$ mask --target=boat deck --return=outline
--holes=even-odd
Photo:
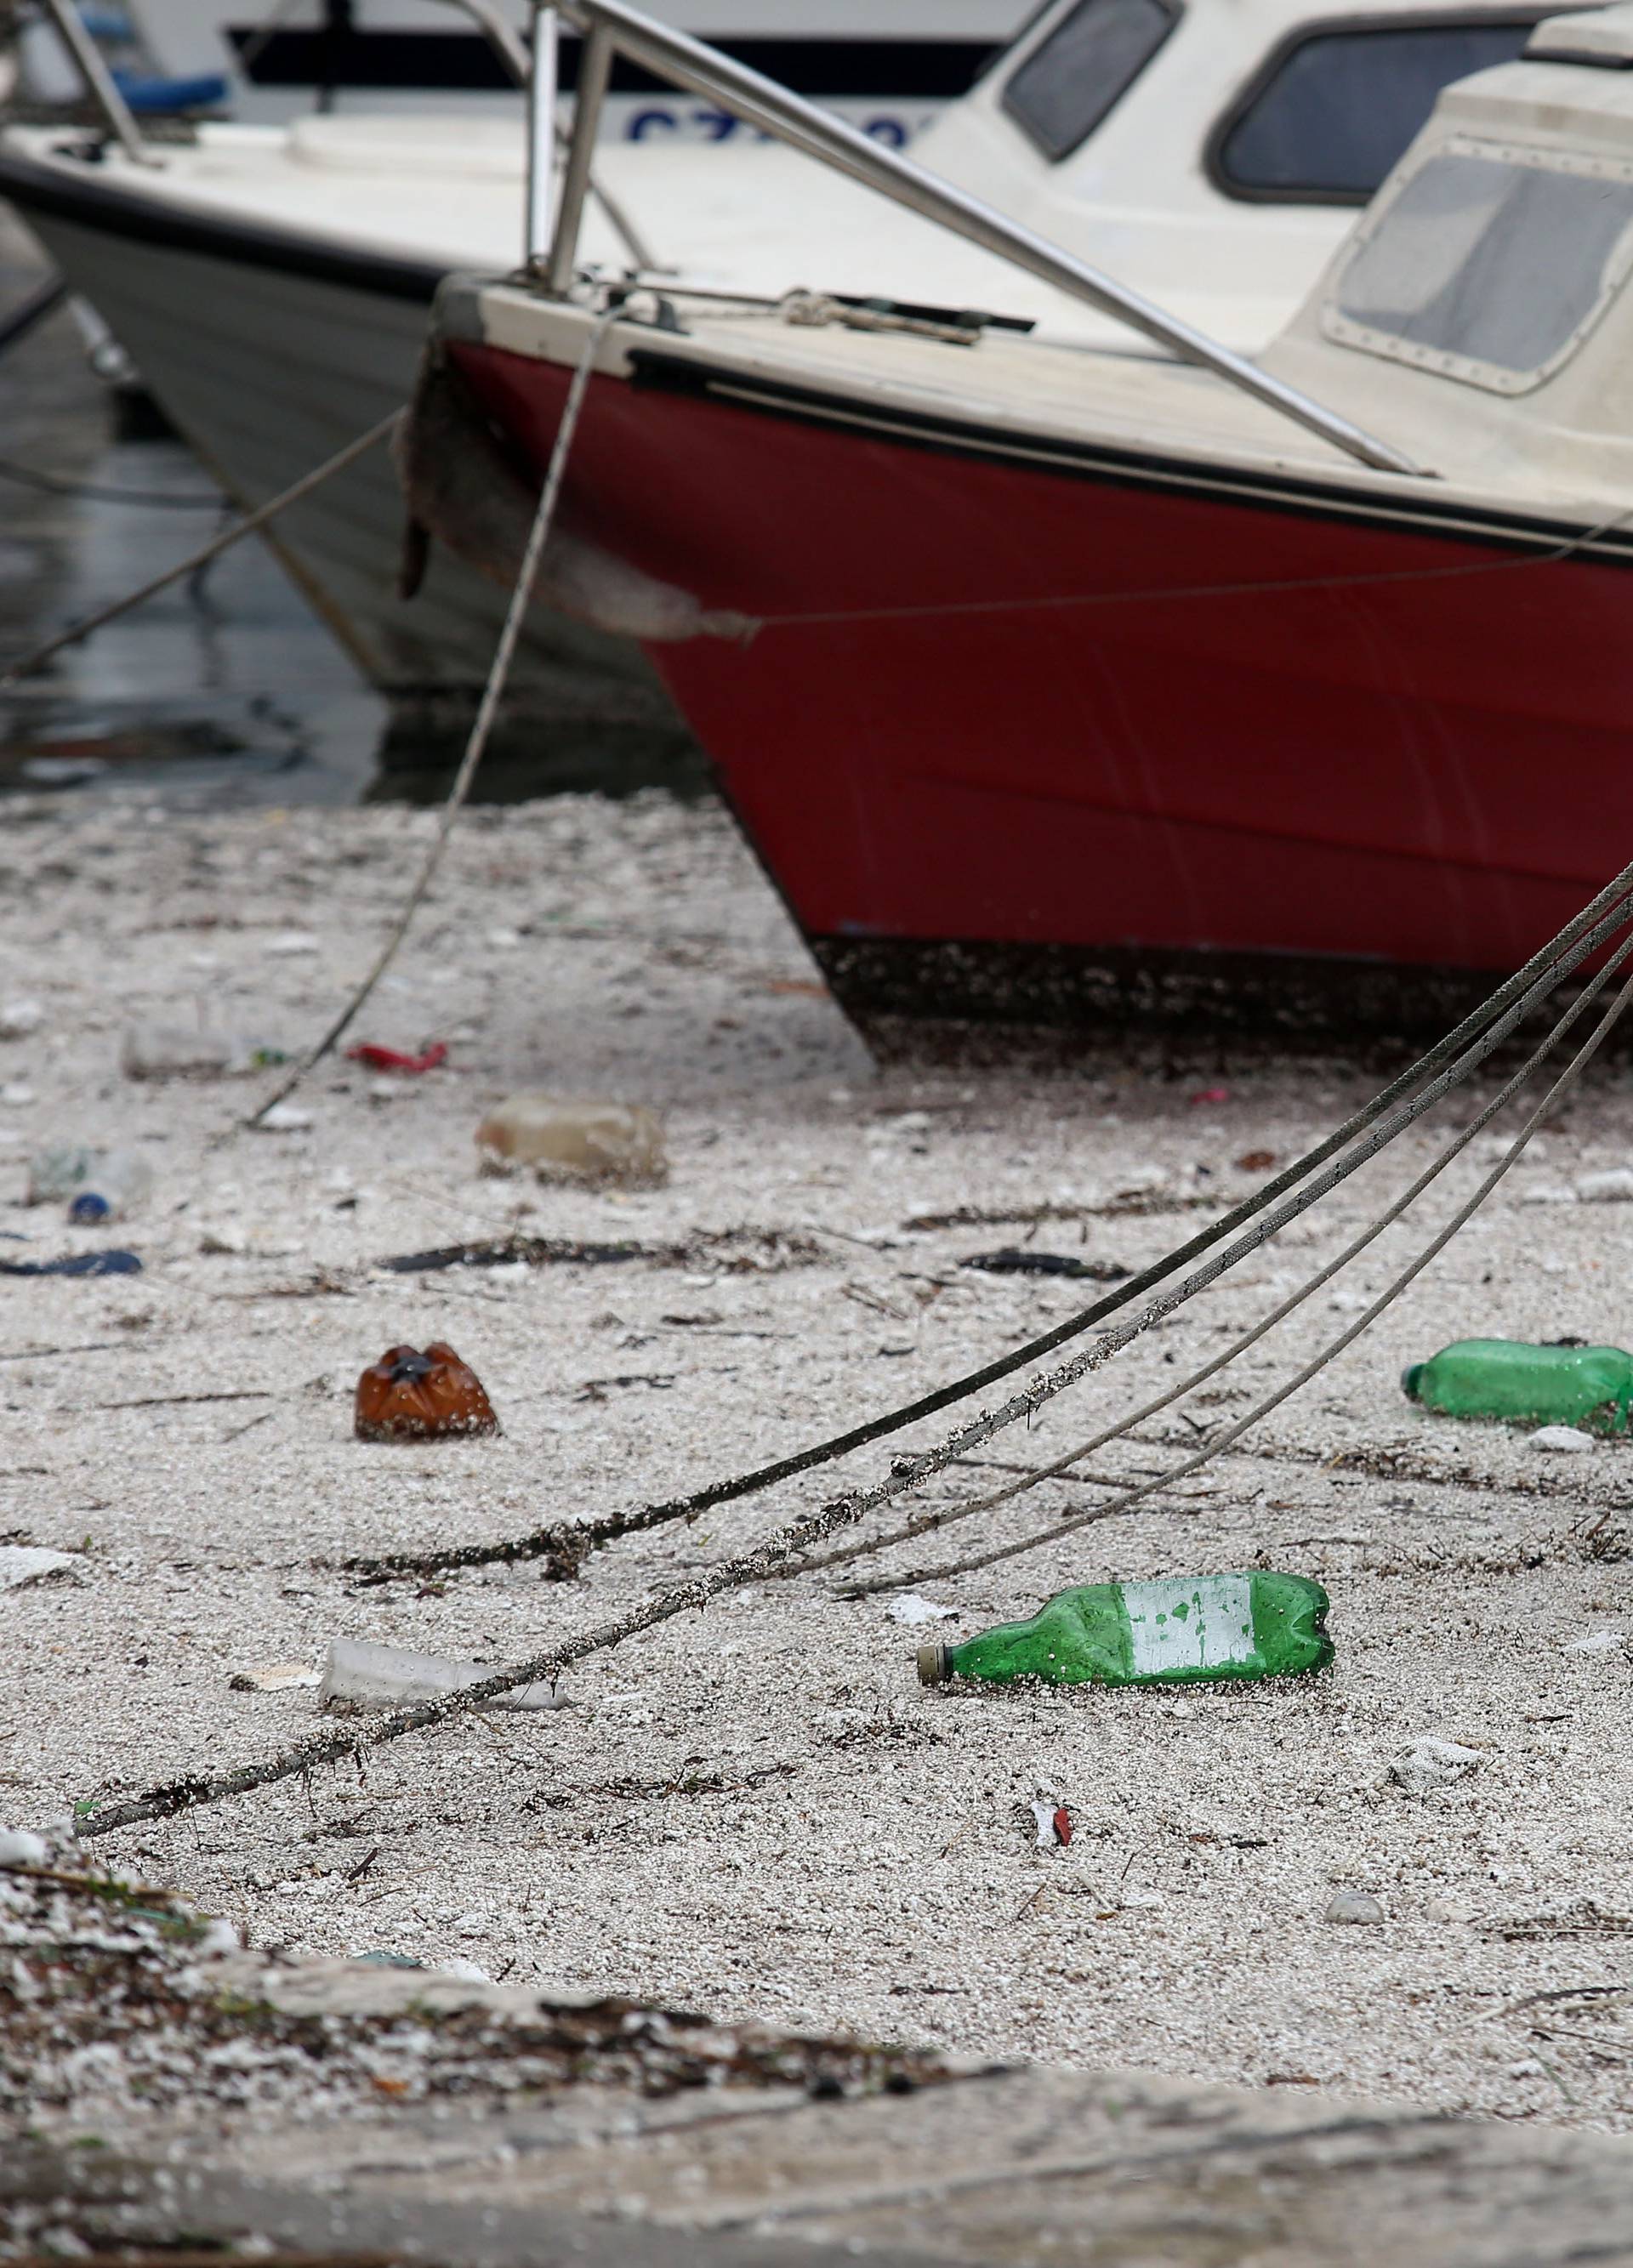
[[[1184,468],[1190,487],[1205,467],[1228,481],[1243,473],[1361,490],[1370,504],[1400,497],[1421,526],[1431,482],[1433,507],[1489,512],[1497,503],[1521,518],[1592,527],[1606,519],[1603,501],[1542,462],[1530,467],[1506,450],[1500,482],[1490,476],[1490,433],[1454,400],[1421,423],[1422,436],[1376,417],[1377,399],[1423,381],[1360,357],[1332,353],[1329,370],[1345,383],[1323,403],[1415,455],[1429,481],[1376,471],[1207,370],[1173,361],[1124,328],[1127,348],[1115,354],[1064,340],[990,328],[971,346],[896,329],[876,331],[790,320],[785,308],[721,307],[677,292],[668,298],[678,330],[634,320],[612,325],[597,350],[596,370],[611,378],[663,368],[674,381],[705,386],[713,396],[764,407],[798,403],[815,416],[904,436],[970,439],[986,453],[1048,463],[1060,453],[1096,452]],[[549,303],[519,283],[445,288],[440,319],[445,331],[522,357],[576,364],[592,319],[582,307]]]

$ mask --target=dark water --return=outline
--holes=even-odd
[[[166,804],[221,808],[276,804],[354,802],[371,792],[388,724],[388,712],[254,537],[196,576],[152,600],[8,690],[0,707],[0,796],[14,792],[76,798],[162,793]],[[225,523],[223,504],[211,480],[177,440],[133,438],[114,394],[89,368],[81,329],[63,308],[0,357],[0,667],[185,556]],[[0,207],[0,320],[37,284],[42,269],[31,242]]]
[[[213,809],[382,800],[431,802],[445,796],[471,718],[461,703],[444,715],[394,711],[367,685],[256,536],[61,654],[0,697],[0,795],[159,800],[170,808]],[[91,371],[81,327],[62,308],[0,357],[0,670],[195,551],[231,519],[214,483],[180,442],[133,418],[127,401]],[[704,763],[681,728],[656,733],[586,722],[541,738],[524,718],[510,728],[501,714],[474,792],[484,802],[587,788],[624,793],[657,781],[683,793],[705,788]],[[39,284],[43,264],[16,221],[0,205],[0,325]]]
[[[314,619],[270,557],[250,539],[195,579],[179,585],[71,649],[8,695],[0,729],[0,790],[83,795],[163,790],[166,802],[221,809],[269,804],[354,802],[370,791],[385,723],[385,709]],[[18,485],[0,469],[0,645],[8,660],[179,558],[222,524],[219,513],[121,504],[92,497],[30,499],[33,526],[19,534],[11,504]],[[211,497],[211,487],[180,445],[108,442],[93,453],[84,477],[110,490]],[[42,551],[53,554],[47,575],[38,572]]]

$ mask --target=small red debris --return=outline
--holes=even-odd
[[[355,1404],[355,1432],[360,1440],[390,1441],[497,1433],[501,1429],[488,1396],[478,1377],[447,1343],[436,1342],[422,1351],[405,1344],[390,1347],[377,1364],[364,1371],[358,1383]]]
[[[417,1075],[427,1072],[440,1066],[447,1058],[448,1050],[445,1043],[436,1042],[417,1056],[369,1043],[359,1044],[348,1050],[348,1059],[360,1062],[372,1070]]]
[[[1069,1811],[1053,1792],[1040,1788],[1028,1806],[1035,1826],[1037,1848],[1047,1850],[1070,1845],[1074,1826]]]
[[[1193,1092],[1189,1098],[1192,1107],[1198,1107],[1226,1103],[1231,1099],[1230,1087],[1221,1085],[1208,1087]]]

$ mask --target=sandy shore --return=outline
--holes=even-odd
[[[140,1277],[0,1284],[1,1537],[76,1550],[83,1577],[1,1594],[0,1817],[38,1825],[88,1797],[270,1752],[313,1722],[314,1693],[236,1691],[236,1672],[322,1657],[334,1635],[508,1661],[737,1548],[851,1476],[851,1467],[598,1554],[575,1585],[521,1567],[371,1587],[334,1565],[351,1555],[491,1539],[672,1495],[894,1403],[1070,1313],[1094,1287],[960,1267],[1030,1233],[1002,1216],[1054,1203],[1037,1247],[1137,1265],[1258,1178],[1243,1156],[1294,1153],[1371,1091],[1361,1069],[1098,1049],[1072,1074],[877,1071],[821,991],[774,898],[719,813],[650,799],[477,812],[361,1037],[396,1046],[447,1039],[451,1067],[416,1081],[327,1066],[306,1090],[308,1131],[218,1139],[262,1090],[253,1082],[133,1084],[117,1068],[127,1021],[213,1017],[291,1047],[314,1036],[369,962],[432,821],[384,809],[178,819],[145,805],[9,805],[0,860],[0,998],[40,1001],[41,1029],[0,1045],[0,1255],[42,1258],[117,1241],[141,1254]],[[1514,1434],[1425,1418],[1400,1395],[1400,1365],[1467,1332],[1627,1341],[1631,1211],[1559,1199],[1633,1152],[1633,1089],[1607,1071],[1404,1304],[1247,1443],[1148,1508],[927,1591],[951,1636],[1031,1609],[1067,1581],[1265,1565],[1313,1573],[1331,1589],[1337,1664],[1321,1679],[1233,1691],[925,1694],[913,1676],[918,1632],[815,1576],[735,1596],[585,1666],[562,1713],[473,1721],[394,1745],[354,1774],[281,1787],[95,1847],[239,1922],[255,1944],[477,1963],[496,1979],[620,1989],[740,2016],[970,2051],[1386,2095],[1508,2116],[1624,2126],[1632,1986],[1625,1446],[1548,1457]],[[993,1455],[1041,1462],[1217,1349],[1326,1256],[1432,1152],[1423,1133]],[[524,1086],[646,1101],[664,1116],[674,1171],[662,1190],[598,1196],[480,1176],[472,1132],[490,1102]],[[351,1438],[352,1384],[388,1344],[448,1338],[485,1380],[506,1429],[496,1440],[391,1449]],[[1154,1422],[1106,1469],[1160,1469],[1345,1325],[1417,1240],[1402,1227],[1190,1407]],[[129,1140],[153,1166],[153,1198],[114,1233],[21,1204],[28,1152],[52,1139]],[[540,1234],[690,1245],[681,1260],[390,1275],[381,1258],[520,1226]],[[1456,1786],[1417,1797],[1388,1779],[1389,1760],[1426,1734],[1464,1742],[1482,1758]],[[957,1548],[1038,1530],[1093,1492],[1057,1482],[957,1532]],[[1070,1850],[1040,1852],[1023,1804],[1042,1781],[1072,1808]],[[1337,1887],[1375,1892],[1387,1918],[1362,1927],[1321,1918]],[[1423,1234],[1477,1179],[1459,1161],[1422,1207]],[[943,1503],[996,1476],[970,1469],[925,1491]],[[965,1207],[994,1218],[925,1232],[905,1224]],[[930,1543],[878,1564],[905,1569],[945,1557]]]

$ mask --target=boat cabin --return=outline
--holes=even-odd
[[[1312,244],[1334,245],[1344,229],[1343,209],[1365,205],[1425,123],[1443,87],[1521,55],[1546,6],[1446,4],[1446,0],[1376,0],[1351,9],[1284,0],[1049,0],[964,102],[944,113],[914,146],[914,158],[1051,240],[1073,247],[1113,274],[1133,278],[1122,249],[1139,234],[1139,284],[1150,297],[1194,292],[1198,269],[1223,254],[1232,265],[1251,261],[1260,296],[1304,292]],[[1173,227],[1166,259],[1154,258],[1149,233],[1159,215]],[[1084,211],[1094,211],[1098,232],[1085,232]]]
[[[1400,443],[1434,469],[1482,484],[1520,478],[1609,497],[1633,487],[1633,5],[1622,4],[1545,19],[1532,32],[1523,57],[1477,74],[1443,92],[1427,125],[1312,291],[1297,317],[1260,361],[1278,376]]]

